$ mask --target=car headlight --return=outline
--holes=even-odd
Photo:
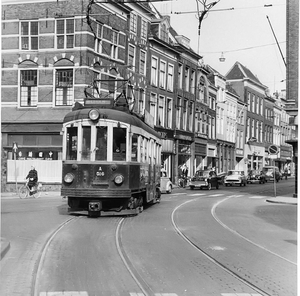
[[[64,181],[67,183],[72,183],[75,177],[72,173],[67,173],[64,177]]]
[[[124,179],[123,175],[116,175],[114,179],[115,184],[117,185],[121,185],[123,183]]]
[[[99,110],[95,109],[92,109],[90,110],[88,115],[91,120],[94,121],[98,120],[100,116],[100,114]]]

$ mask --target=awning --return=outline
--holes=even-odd
[[[62,128],[62,124],[52,123],[54,124],[48,124],[36,123],[38,124],[31,123],[23,124],[25,123],[19,124],[2,124],[1,129],[3,134],[4,133],[12,133],[16,134],[33,133],[57,133],[61,132]]]

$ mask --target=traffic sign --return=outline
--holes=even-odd
[[[269,154],[273,155],[278,154],[279,150],[278,146],[274,145],[270,145],[268,148]]]
[[[12,148],[15,154],[17,152],[18,148],[17,142],[13,142],[13,144]]]

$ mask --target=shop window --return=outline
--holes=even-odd
[[[23,145],[26,146],[36,146],[37,142],[37,136],[35,135],[23,135]]]
[[[62,136],[60,135],[51,135],[51,142],[52,146],[62,146]]]
[[[40,135],[37,140],[38,140],[37,146],[50,146],[51,144],[51,137],[46,135]]]

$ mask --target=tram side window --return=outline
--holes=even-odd
[[[140,144],[140,161],[143,162],[144,162],[144,139],[141,135]]]
[[[138,136],[137,134],[133,134],[132,139],[131,155],[131,161],[135,161],[135,162],[137,161],[138,145]]]
[[[66,148],[66,159],[69,160],[76,160],[77,158],[78,137],[78,132],[77,127],[68,127],[67,130],[66,141],[67,139]]]
[[[97,131],[96,138],[97,136],[96,145],[96,160],[107,160],[107,127],[97,127]]]
[[[89,126],[83,126],[82,129],[83,129],[82,134],[83,132],[82,143],[82,160],[90,160],[90,154],[91,136],[91,127]]]
[[[113,160],[118,160],[125,161],[126,159],[126,128],[119,128],[114,127],[113,130]]]
[[[144,141],[145,153],[144,157],[145,155],[144,162],[147,163],[148,161],[148,139],[145,138]]]

